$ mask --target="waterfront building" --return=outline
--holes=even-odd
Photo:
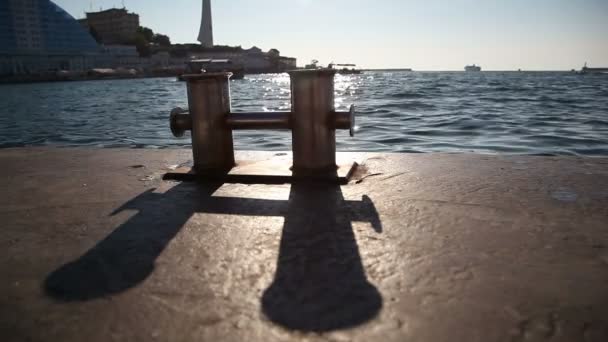
[[[139,27],[139,15],[134,13],[130,13],[124,8],[114,8],[98,12],[90,12],[86,13],[86,19],[78,20],[82,25],[88,28],[92,28],[101,42],[106,45],[127,44],[133,44]]]
[[[84,70],[91,67],[95,63],[91,57],[99,54],[99,46],[90,34],[70,15],[50,0],[0,0],[0,75],[26,74],[57,70]]]
[[[9,79],[53,79],[52,75],[66,71],[83,73],[95,68],[109,69],[113,68],[134,69],[143,72],[159,68],[182,68],[190,59],[229,59],[248,73],[281,72],[296,68],[296,58],[282,57],[276,48],[266,52],[256,47],[245,49],[240,47],[220,46],[207,47],[197,44],[173,46],[169,51],[161,47],[157,47],[150,58],[140,58],[134,45],[120,44],[98,44],[89,30],[89,26],[84,26],[50,0],[0,0],[0,78]],[[139,24],[137,15],[130,13],[125,9],[114,9],[95,13],[87,13],[86,24],[99,22],[100,18],[108,19],[115,16],[117,21],[124,20],[124,14],[130,15],[130,23],[118,27],[109,41],[118,40],[125,40],[131,29],[124,29]],[[103,29],[95,29],[96,36],[108,41]]]
[[[226,59],[237,65],[242,66],[245,72],[251,73],[272,72],[280,72],[296,68],[296,59],[288,57],[281,56],[279,51],[275,49],[264,52],[256,46],[249,49],[244,49],[240,47],[222,46],[215,46],[213,39],[213,28],[212,19],[211,0],[202,0],[202,12],[200,29],[198,39],[202,47],[190,55],[190,59],[207,59],[211,60],[218,59],[222,60]]]
[[[281,56],[279,51],[275,49],[265,52],[255,46],[249,49],[244,49],[240,47],[220,46],[213,46],[215,47],[200,49],[199,51],[193,52],[189,55],[191,59],[226,59],[232,61],[234,64],[242,66],[245,72],[250,73],[279,72],[295,69],[297,61],[295,58]]]
[[[202,13],[200,29],[199,33],[198,40],[203,47],[214,47],[213,36],[212,14],[211,12],[211,4],[210,0],[203,0]]]
[[[101,64],[103,63],[98,59],[97,67],[102,66],[109,68],[127,68],[142,67],[143,59],[139,57],[136,47],[131,45],[102,45],[102,53],[104,61],[104,65]]]

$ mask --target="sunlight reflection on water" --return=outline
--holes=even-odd
[[[522,73],[487,72],[471,74],[460,72],[372,72],[359,75],[337,75],[335,80],[336,110],[346,110],[355,103],[357,114],[357,135],[351,139],[345,131],[337,131],[337,146],[339,150],[417,152],[437,151],[448,152],[472,151],[486,153],[608,155],[608,77],[600,75],[580,75],[548,72]],[[172,138],[168,125],[168,114],[173,107],[187,107],[185,83],[169,78],[7,85],[1,85],[0,100],[3,104],[0,119],[0,147],[43,145],[167,148],[189,146],[189,140]],[[242,80],[231,81],[233,111],[290,111],[290,80],[287,74],[251,75]],[[286,150],[291,148],[291,132],[235,131],[235,144],[237,149]]]

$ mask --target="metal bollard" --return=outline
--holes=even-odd
[[[235,165],[232,130],[247,129],[292,129],[293,169],[294,175],[309,175],[336,172],[336,152],[335,129],[349,129],[352,137],[354,133],[354,106],[347,112],[336,112],[334,105],[334,82],[335,70],[327,69],[318,70],[302,70],[290,72],[292,111],[285,112],[231,113],[230,108],[229,73],[205,73],[198,75],[187,75],[183,77],[187,81],[189,110],[175,109],[171,112],[171,130],[176,137],[183,136],[184,131],[191,130],[195,171],[199,174],[217,174],[226,173]]]
[[[230,112],[230,99],[229,80],[230,74],[222,73],[210,73],[197,75],[186,75],[189,110],[189,114],[171,114],[171,128],[176,136],[183,135],[183,131],[188,129],[192,130],[192,142],[194,166],[197,172],[202,174],[213,173],[222,173],[231,169],[235,164],[232,131],[225,121],[226,117]]]
[[[292,133],[293,171],[300,173],[314,173],[336,170],[336,147],[335,130],[342,128],[351,129],[351,136],[354,135],[354,108],[348,113],[336,113],[334,105],[334,78],[336,71],[332,69],[324,69],[320,70],[303,70],[290,72],[292,101],[291,124]]]

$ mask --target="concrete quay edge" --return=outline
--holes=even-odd
[[[548,157],[460,154],[339,153],[340,160],[358,160],[365,168],[346,186],[303,184],[204,184],[163,181],[161,175],[191,160],[191,150],[60,148],[0,149],[0,223],[0,338],[4,341],[286,341],[600,341],[608,341],[608,158]],[[237,152],[237,161],[271,158],[279,152]]]

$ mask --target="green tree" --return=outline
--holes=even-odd
[[[148,57],[152,55],[152,50],[151,43],[155,44],[162,47],[171,47],[171,42],[169,37],[165,35],[159,34],[155,34],[151,29],[146,27],[140,26],[137,31],[133,43],[136,47],[138,52],[141,57]]]
[[[135,39],[134,43],[138,52],[141,58],[142,57],[150,57],[152,53],[149,43],[145,38],[143,34],[139,33],[138,33]]]
[[[169,37],[165,35],[159,34],[154,34],[154,35],[151,41],[152,42],[159,45],[160,46],[167,47],[171,46],[171,42]]]
[[[140,26],[137,31],[138,36],[141,35],[147,42],[151,42],[153,41],[154,33],[151,29],[146,27]]]

